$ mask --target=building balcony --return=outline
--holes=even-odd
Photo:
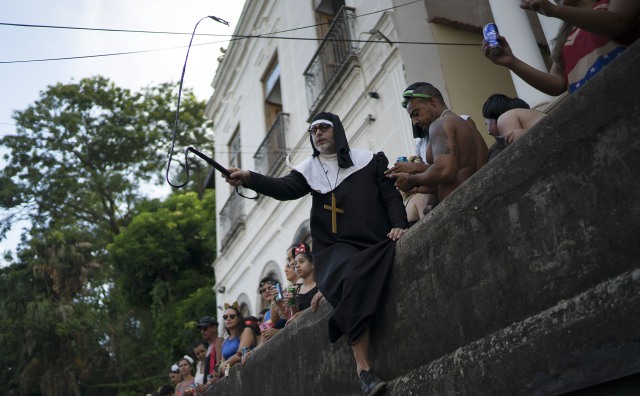
[[[305,78],[308,104],[311,115],[317,113],[326,103],[331,93],[351,70],[351,66],[357,64],[357,49],[355,41],[355,9],[343,6],[337,14],[318,49],[304,73]]]
[[[242,197],[234,192],[233,192],[220,212],[219,217],[221,237],[220,250],[224,251],[239,232],[245,228],[246,217],[244,211],[244,203]]]
[[[263,141],[254,156],[255,168],[258,173],[269,176],[276,176],[284,165],[286,156],[286,145],[285,136],[288,129],[289,118],[289,114],[280,112],[272,125]]]

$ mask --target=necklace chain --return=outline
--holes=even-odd
[[[439,118],[443,117],[443,116],[447,111],[451,111],[451,109],[447,108],[441,113],[441,114]]]
[[[318,157],[318,159],[323,170],[328,183],[331,190],[329,191],[333,191],[337,186],[337,182],[339,174],[340,168],[339,166],[337,171],[336,178],[333,188],[332,187],[329,179],[327,173],[328,175],[328,171],[325,169],[323,164],[321,160]]]

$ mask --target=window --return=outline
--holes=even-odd
[[[319,38],[324,38],[335,16],[339,11],[341,7],[345,5],[344,0],[315,0],[317,31]]]
[[[280,82],[280,67],[277,56],[271,63],[263,79],[263,83],[265,95],[265,112],[266,128],[269,129],[283,109]]]
[[[228,145],[229,149],[229,166],[232,167],[241,168],[241,138],[239,128],[238,128],[232,137]]]
[[[241,137],[239,127],[238,127],[232,137],[228,144],[229,158],[229,167],[242,168],[241,159]],[[233,191],[233,188],[230,184],[229,186]]]

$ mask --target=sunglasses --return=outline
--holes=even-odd
[[[268,288],[260,288],[259,291],[260,295],[261,294],[269,290]]]
[[[230,314],[228,315],[224,315],[221,317],[225,320],[229,319],[229,318],[233,320],[234,319],[238,316],[235,314]]]
[[[411,99],[416,98],[428,99],[432,97],[432,96],[424,94],[414,93],[413,89],[408,91],[403,92],[403,100],[401,104],[403,108],[407,107],[408,103]]]
[[[322,123],[310,126],[308,132],[309,132],[311,136],[315,136],[318,130],[319,130],[324,133],[325,132],[330,128],[332,127],[331,125],[323,123]]]

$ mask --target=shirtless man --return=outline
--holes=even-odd
[[[423,172],[417,173],[395,173],[394,167],[387,171],[387,176],[395,180],[395,186],[402,191],[411,191],[415,189],[422,193],[436,193],[440,201],[445,198],[479,169],[487,159],[478,159],[479,152],[476,131],[466,122],[447,107],[439,90],[431,85],[421,85],[411,92],[407,91],[404,95],[407,110],[413,125],[429,131],[429,141],[426,154],[428,164]]]

